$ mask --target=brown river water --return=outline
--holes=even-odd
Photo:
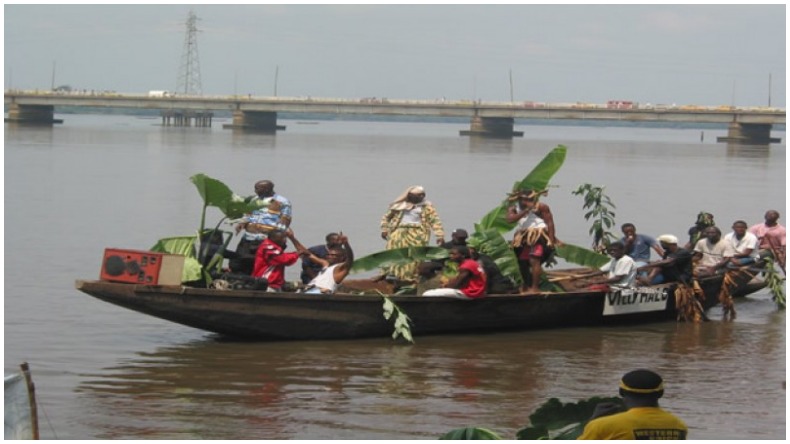
[[[103,303],[73,289],[75,279],[97,279],[104,248],[149,249],[159,238],[193,233],[199,226],[202,201],[188,177],[200,172],[223,181],[240,195],[251,194],[254,181],[268,177],[293,202],[295,235],[307,246],[321,243],[326,232],[341,230],[348,235],[358,257],[383,249],[377,225],[389,202],[410,185],[423,185],[449,231],[471,226],[504,198],[506,192],[557,144],[568,146],[568,155],[545,201],[552,207],[560,240],[588,246],[590,223],[583,218],[582,199],[570,193],[583,183],[604,186],[615,205],[617,225],[632,221],[640,232],[656,236],[669,232],[684,240],[699,211],[712,212],[725,234],[737,218],[757,224],[767,209],[777,209],[786,223],[786,163],[784,142],[766,147],[737,147],[714,142],[726,130],[578,126],[516,125],[526,136],[512,140],[480,140],[457,136],[468,124],[283,120],[288,129],[275,135],[232,133],[216,121],[211,129],[159,127],[159,120],[120,116],[61,115],[65,123],[54,128],[5,128],[5,263],[4,267],[5,373],[29,361],[37,391],[42,439],[434,439],[457,427],[486,426],[511,440],[537,407],[553,396],[565,402],[616,394],[618,377],[629,370],[643,366],[661,372],[667,389],[661,404],[688,422],[691,439],[784,439],[786,435],[786,316],[764,291],[737,301],[738,319],[724,323],[719,307],[710,311],[711,322],[700,324],[659,323],[636,326],[564,329],[482,335],[417,337],[414,346],[386,338],[349,341],[238,342]],[[221,215],[209,209],[208,223],[216,223]],[[287,272],[290,280],[298,279],[296,266]]]

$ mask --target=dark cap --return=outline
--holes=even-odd
[[[664,393],[663,381],[660,375],[652,371],[644,369],[639,369],[627,373],[623,376],[619,384],[621,396],[629,395],[644,396],[654,396],[659,399]]]
[[[462,237],[464,238],[468,237],[468,234],[466,230],[462,229],[455,229],[452,233],[452,235],[454,235],[458,237]]]

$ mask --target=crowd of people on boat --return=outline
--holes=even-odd
[[[428,246],[433,235],[436,245],[449,250],[447,259],[388,265],[376,279],[415,286],[417,293],[426,296],[451,296],[461,298],[478,298],[490,294],[532,294],[541,292],[540,286],[545,278],[543,267],[554,261],[555,250],[564,244],[557,238],[551,207],[539,199],[547,194],[547,190],[517,190],[508,195],[505,221],[515,226],[511,247],[517,259],[522,283],[518,286],[501,272],[493,259],[467,244],[468,232],[460,228],[453,231],[450,240],[446,242],[444,228],[436,208],[426,197],[425,188],[412,185],[390,203],[380,222],[381,234],[388,250],[410,247]],[[780,215],[776,210],[767,210],[763,222],[749,227],[745,221],[737,220],[732,225],[732,231],[723,236],[711,213],[701,212],[688,232],[689,240],[683,246],[675,235],[665,234],[655,237],[638,232],[633,222],[621,225],[623,237],[605,247],[610,261],[595,271],[568,277],[583,280],[588,289],[604,291],[675,282],[690,286],[693,279],[725,273],[729,270],[753,266],[770,257],[784,272],[786,240],[785,227],[778,223]],[[247,215],[236,224],[236,233],[241,235],[236,251],[230,255],[229,267],[232,272],[266,280],[269,291],[294,290],[313,293],[333,294],[352,269],[354,255],[347,236],[340,233],[327,233],[324,244],[307,248],[297,240],[291,228],[292,207],[289,199],[275,192],[271,180],[261,180],[254,184],[255,195],[267,205]],[[285,267],[295,264],[302,259],[301,282],[292,289],[285,280]],[[286,252],[288,239],[296,251]],[[661,259],[651,262],[651,251]]]

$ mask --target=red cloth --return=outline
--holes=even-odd
[[[531,257],[542,258],[544,254],[544,247],[541,243],[536,243],[535,245],[523,247],[518,259],[523,260],[529,260]]]
[[[485,295],[486,283],[486,276],[482,268],[482,266],[472,259],[466,259],[459,265],[459,271],[464,270],[469,271],[470,276],[464,287],[459,289],[463,293],[468,297],[473,298],[481,297]]]
[[[587,287],[587,288],[592,291],[596,291],[609,292],[610,288],[608,284],[592,284]]]
[[[253,272],[252,276],[259,278],[263,277],[267,279],[269,287],[277,289],[281,288],[285,281],[285,266],[294,264],[299,258],[299,252],[284,252],[283,248],[266,238],[257,249]]]

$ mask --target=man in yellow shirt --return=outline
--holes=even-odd
[[[619,391],[628,410],[625,412],[594,418],[586,425],[582,435],[577,439],[596,440],[623,439],[627,440],[656,439],[677,440],[686,439],[688,431],[686,424],[674,415],[660,408],[657,400],[663,396],[664,391],[662,378],[657,374],[649,370],[639,369],[625,374],[621,379]]]

